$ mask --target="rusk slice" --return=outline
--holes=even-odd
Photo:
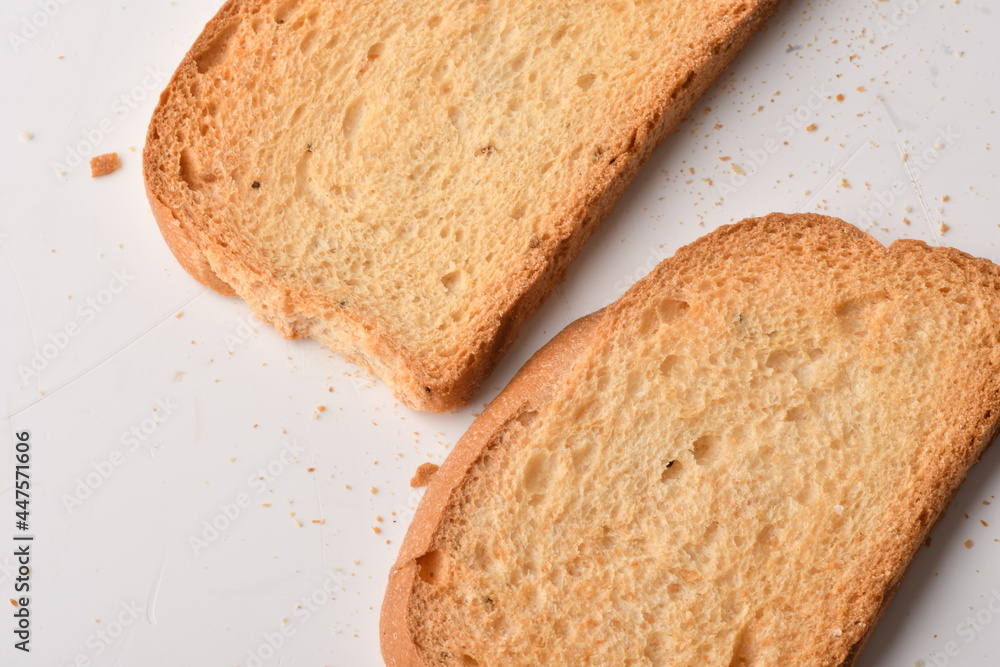
[[[381,619],[382,655],[392,667],[546,665],[832,666],[853,664],[927,534],[997,430],[1000,407],[1000,269],[984,259],[906,239],[886,248],[853,226],[821,215],[773,215],[720,229],[676,253],[607,309],[575,323],[539,352],[471,427],[434,478],[419,507],[390,578]]]
[[[440,412],[466,403],[519,332],[520,325],[556,286],[583,243],[652,151],[775,8],[776,0],[672,0],[657,2],[526,1],[230,0],[206,27],[166,88],[150,125],[143,159],[148,195],[163,234],[181,264],[205,286],[244,298],[256,315],[290,338],[312,337],[377,374],[410,407]]]

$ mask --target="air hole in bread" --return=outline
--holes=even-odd
[[[342,127],[344,136],[347,141],[351,140],[359,129],[363,119],[366,101],[364,96],[359,96],[346,107]]]
[[[196,159],[190,149],[183,148],[179,157],[179,176],[187,185],[190,190],[197,191],[201,189],[201,183],[197,176],[199,169]]]
[[[659,370],[662,375],[668,375],[676,367],[679,362],[679,358],[675,355],[669,355],[664,358],[660,365]]]
[[[586,73],[577,78],[577,83],[578,87],[585,91],[589,90],[592,86],[596,79],[596,75],[592,73]]]
[[[663,463],[664,466],[661,473],[660,480],[662,482],[666,482],[679,476],[684,465],[679,460],[669,460]]]
[[[220,31],[216,35],[200,54],[194,57],[195,62],[198,72],[202,74],[206,73],[223,61],[227,53],[229,41],[236,32],[240,24],[239,20],[232,20],[227,26]]]
[[[464,290],[467,280],[467,274],[461,270],[456,270],[442,276],[441,281],[445,289],[449,293],[459,293]]]
[[[446,554],[439,550],[432,550],[417,558],[415,562],[418,567],[418,575],[421,580],[426,583],[438,585],[443,583],[447,574],[448,562],[448,558]]]
[[[786,411],[784,419],[787,422],[802,422],[807,420],[809,416],[809,409],[805,406],[795,406]]]
[[[275,14],[275,22],[282,25],[294,12],[298,7],[302,0],[288,0],[279,7]]]
[[[704,435],[695,440],[692,446],[692,454],[697,464],[702,465],[706,465],[714,458],[718,451],[718,447],[721,441],[719,437],[714,435]]]

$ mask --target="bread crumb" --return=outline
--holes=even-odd
[[[812,132],[816,131],[817,127],[817,123],[813,123],[806,127],[807,132]]]
[[[939,230],[941,234],[945,234],[950,228],[948,224],[942,222],[939,227]]]
[[[867,92],[866,88],[864,86],[860,86],[856,88],[857,92]]]
[[[431,479],[439,469],[438,465],[428,462],[420,465],[416,470],[414,475],[410,481],[410,487],[412,488],[425,487],[430,483]]]
[[[950,201],[950,195],[943,195],[941,199],[942,202],[946,202]]]
[[[295,523],[297,527],[303,527],[303,525],[301,521],[297,519],[295,519],[294,522]]]
[[[989,525],[986,521],[982,520],[980,520],[981,524],[985,527],[988,527]]]
[[[314,524],[321,524],[319,525],[325,524],[325,519],[316,519],[311,521]]]
[[[846,178],[842,178],[840,184],[841,188],[849,188],[851,187],[849,183]]]
[[[315,471],[315,467],[309,467],[308,469],[307,467],[307,472],[313,472]]]
[[[842,94],[838,94],[835,99],[839,102],[843,102],[845,98],[846,97]]]
[[[13,606],[17,607],[17,602],[14,598],[10,598],[9,600],[12,605]]]
[[[96,178],[109,174],[120,168],[121,164],[120,159],[117,153],[109,153],[97,156],[90,159],[91,177]]]
[[[21,130],[18,134],[19,139],[26,142],[31,141],[34,137],[33,133],[27,131]]]
[[[372,529],[375,534],[377,534],[381,533],[381,528],[377,526],[373,526]]]
[[[903,162],[907,162],[908,160],[908,152],[903,152],[901,155],[901,161]]]
[[[325,411],[326,409],[327,408],[323,405],[318,405],[320,406],[317,406],[316,410],[321,413]]]
[[[908,218],[904,217],[902,220],[903,224],[906,225],[910,225],[911,223],[911,222]]]
[[[370,492],[373,496],[374,495],[378,493],[378,488],[374,486],[372,486],[370,490]]]
[[[180,318],[183,316],[184,312],[185,311],[178,311],[175,315],[174,317],[176,318]]]
[[[966,540],[964,544],[967,549],[969,549],[973,548],[974,544],[973,540],[969,539],[970,540]]]
[[[732,171],[739,175],[746,175],[746,174],[745,170],[739,165],[735,163],[731,164]]]

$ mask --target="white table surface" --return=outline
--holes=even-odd
[[[14,597],[14,433],[30,429],[32,446],[31,654],[13,650],[13,609],[0,624],[0,665],[240,665],[379,665],[377,618],[386,577],[420,494],[407,481],[420,462],[441,462],[473,418],[531,353],[567,323],[614,300],[659,260],[718,225],[770,211],[821,211],[855,222],[884,242],[908,236],[996,259],[1000,240],[1000,128],[1000,6],[985,0],[846,2],[789,0],[652,159],[585,249],[562,286],[535,316],[472,406],[445,416],[413,413],[393,400],[384,385],[310,341],[288,342],[251,319],[245,303],[204,290],[178,266],[160,236],[143,193],[140,164],[144,132],[160,89],[218,4],[191,0],[5,0],[0,15],[0,338],[4,373],[0,378],[0,599]],[[974,471],[919,555],[860,665],[998,665],[1000,661],[1000,453],[994,446]],[[110,150],[121,153],[123,168],[108,177],[91,180],[85,159]]]

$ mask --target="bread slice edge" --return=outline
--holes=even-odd
[[[671,269],[679,261],[711,250],[710,242],[737,232],[742,227],[780,222],[790,224],[810,218],[845,226],[856,232],[859,241],[877,244],[886,254],[909,244],[926,247],[922,241],[902,240],[886,248],[869,235],[836,218],[807,214],[789,215],[773,214],[723,227],[685,247],[632,287],[616,303],[573,322],[536,353],[469,428],[433,479],[416,512],[390,575],[381,611],[380,636],[383,659],[389,667],[426,667],[412,638],[411,597],[420,570],[419,559],[431,550],[449,502],[484,452],[522,412],[538,409],[552,396],[555,384],[570,374],[577,359],[584,357],[591,344],[597,341],[602,318],[637,300],[655,284],[655,273]],[[854,591],[854,600],[860,616],[869,620],[839,662],[829,662],[830,656],[815,656],[825,664],[847,667],[854,665],[898,590],[919,549],[942,516],[971,469],[1000,431],[1000,414],[994,407],[1000,404],[1000,381],[995,382],[968,400],[974,404],[969,414],[977,414],[954,439],[964,444],[955,448],[952,466],[928,483],[921,501],[928,520],[910,530],[910,539],[890,553],[881,554],[880,562],[871,564],[891,574],[877,587]],[[932,251],[953,261],[981,267],[988,266],[995,279],[1000,279],[1000,267],[952,248],[936,248]]]
[[[754,0],[733,25],[720,27],[700,48],[697,61],[680,66],[673,79],[655,83],[655,92],[639,102],[633,116],[634,141],[578,190],[571,193],[562,209],[553,215],[553,233],[543,244],[544,264],[525,268],[527,276],[513,280],[511,288],[486,304],[468,339],[461,341],[463,349],[475,351],[469,363],[433,368],[425,357],[390,333],[377,317],[366,317],[364,313],[341,313],[320,295],[275,277],[260,257],[246,256],[217,244],[219,230],[199,218],[195,207],[184,206],[183,194],[170,190],[170,175],[163,170],[166,152],[158,130],[169,128],[169,93],[197,77],[197,61],[216,45],[216,39],[246,6],[260,6],[261,0],[230,0],[208,24],[182,61],[163,94],[151,122],[143,157],[147,194],[160,230],[179,263],[199,282],[225,295],[239,295],[247,301],[256,317],[276,328],[286,338],[311,337],[384,380],[399,400],[411,408],[441,413],[467,404],[518,335],[522,323],[535,312],[564,277],[584,243],[658,145],[743,48],[777,6],[777,0]]]

